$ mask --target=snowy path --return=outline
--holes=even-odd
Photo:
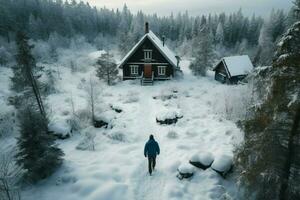
[[[135,170],[136,176],[132,181],[134,188],[135,199],[138,200],[157,200],[157,198],[163,194],[163,191],[165,187],[166,181],[166,176],[163,171],[157,170],[156,168],[151,177],[148,173],[147,170],[147,164],[146,162],[142,162],[139,167]]]

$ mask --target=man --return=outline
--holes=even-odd
[[[144,150],[144,156],[147,157],[148,157],[148,165],[149,171],[150,177],[154,169],[156,164],[156,156],[160,154],[160,149],[158,143],[154,140],[154,136],[152,135],[150,135],[149,139],[145,145]]]

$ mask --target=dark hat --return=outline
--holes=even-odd
[[[153,141],[154,137],[152,134],[149,136],[149,139],[152,139]]]

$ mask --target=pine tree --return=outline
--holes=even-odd
[[[111,85],[113,80],[115,80],[117,77],[118,72],[117,65],[111,54],[107,53],[104,54],[103,53],[99,59],[98,58],[96,69],[97,76],[100,80],[102,79],[106,81],[108,85]]]
[[[55,139],[53,135],[47,133],[47,121],[33,106],[27,105],[20,111],[19,116],[20,122],[20,135],[17,140],[17,143],[19,151],[16,156],[17,164],[21,166],[25,171],[25,177],[29,180],[33,182],[43,179],[49,176],[54,172],[57,167],[61,165],[63,153],[60,149],[55,146]]]
[[[203,28],[200,31],[198,37],[194,40],[195,42],[194,46],[198,49],[195,50],[195,60],[191,63],[190,68],[192,71],[194,75],[199,76],[199,75],[204,76],[206,75],[206,72],[209,67],[212,67],[214,56],[213,52],[212,41],[212,35],[207,26],[203,24]]]

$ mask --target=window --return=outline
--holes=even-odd
[[[138,71],[139,67],[138,65],[130,65],[130,71],[131,75],[138,75]]]
[[[164,76],[165,74],[166,76],[166,66],[158,66],[158,75]]]
[[[144,59],[147,60],[151,60],[152,58],[152,50],[144,50]]]

